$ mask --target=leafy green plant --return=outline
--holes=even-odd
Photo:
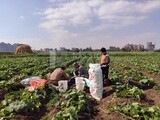
[[[154,86],[155,91],[156,90],[160,90],[160,84],[158,84]]]
[[[50,98],[57,93],[57,92],[53,85],[49,84],[45,84],[47,85],[42,89],[43,88],[39,88],[32,92],[30,92],[26,90],[16,91],[9,93],[5,95],[5,99],[2,102],[2,106],[0,108],[1,108],[0,113],[0,117],[9,117],[10,115],[14,115],[18,113],[23,113],[34,112],[38,112],[40,108],[44,102],[44,100],[52,99]]]
[[[131,103],[124,105],[120,105],[112,107],[111,110],[112,111],[117,111],[122,113],[133,118],[137,120],[159,120],[160,116],[160,108],[159,106],[145,107],[144,106],[139,104],[140,103]]]
[[[65,94],[63,95],[64,99],[65,100],[61,103],[60,107],[61,105],[61,109],[53,118],[53,120],[77,120],[78,118],[79,113],[86,112],[90,113],[88,112],[90,112],[89,105],[89,99],[84,92],[74,90],[70,90],[72,91],[69,91]]]
[[[140,100],[144,98],[145,97],[144,92],[143,90],[139,89],[139,88],[134,86],[130,86],[127,84],[119,84],[117,85],[116,85],[113,87],[116,91],[115,95],[118,97],[126,97],[133,98],[137,100]]]

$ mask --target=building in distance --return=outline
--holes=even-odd
[[[119,47],[111,46],[109,47],[109,51],[120,51],[120,48]]]
[[[44,51],[47,52],[53,51],[53,49],[51,48],[44,48]]]
[[[154,51],[155,49],[155,44],[154,44],[151,42],[147,42],[147,50],[150,51]]]
[[[129,44],[125,45],[122,49],[124,51],[144,51],[145,50],[144,45],[140,44],[136,45],[138,44]]]

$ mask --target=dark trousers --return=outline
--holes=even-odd
[[[69,82],[69,86],[71,86],[75,84],[75,77],[74,77],[70,79]]]
[[[101,67],[102,71],[103,83],[106,81],[108,83],[109,82],[108,79],[109,70],[109,66],[105,66],[107,67]]]

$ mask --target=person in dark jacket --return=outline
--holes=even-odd
[[[88,78],[89,76],[88,71],[81,65],[77,63],[74,63],[73,66],[75,70],[74,72],[75,76],[80,77]]]
[[[69,84],[71,85],[75,84],[75,77],[80,77],[87,78],[88,80],[89,76],[88,71],[81,65],[77,63],[75,63],[73,64],[74,70],[74,74],[73,72],[74,76],[74,77],[71,78]]]

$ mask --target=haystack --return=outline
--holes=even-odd
[[[16,49],[15,54],[29,54],[34,52],[32,51],[30,46],[26,44],[19,44]]]

